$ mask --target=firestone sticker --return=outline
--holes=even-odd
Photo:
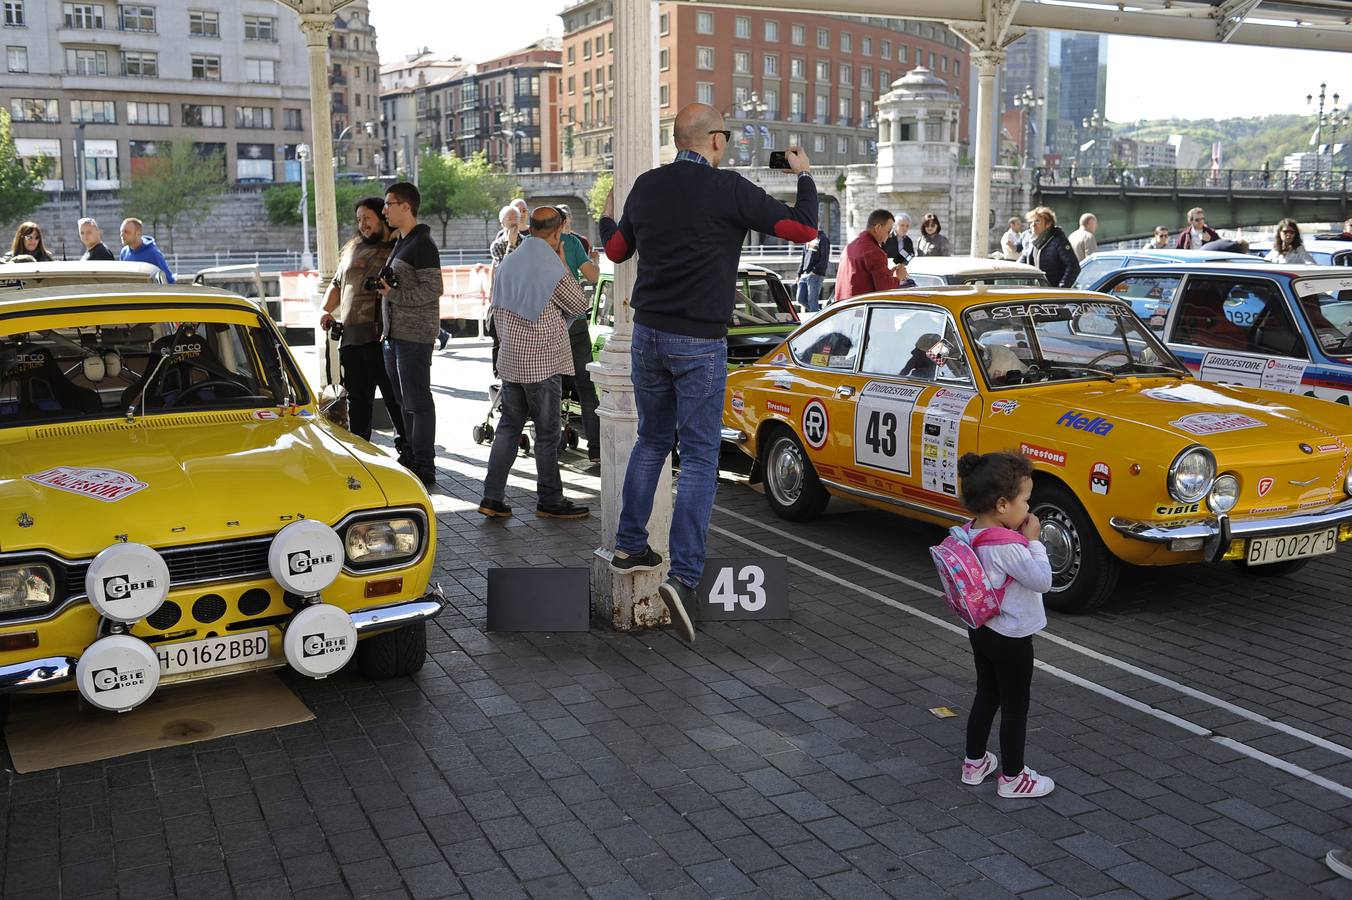
[[[58,466],[36,474],[24,475],[25,479],[44,486],[108,502],[116,502],[142,490],[149,486],[128,474],[119,470]]]
[[[788,404],[773,400],[766,401],[766,408],[771,412],[779,413],[786,416],[792,414],[792,407]]]
[[[1031,460],[1044,462],[1058,467],[1065,468],[1067,455],[1062,451],[1021,442],[1020,451],[1023,455]]]
[[[1259,498],[1265,497],[1271,490],[1275,483],[1275,479],[1272,477],[1265,476],[1258,479],[1257,486],[1257,493]]]
[[[1179,429],[1194,435],[1209,435],[1236,431],[1256,427],[1264,427],[1265,423],[1247,415],[1234,413],[1195,413],[1169,423]]]

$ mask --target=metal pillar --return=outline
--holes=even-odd
[[[668,622],[670,617],[655,591],[666,574],[666,566],[656,573],[614,574],[608,566],[614,550],[623,481],[636,438],[637,416],[632,385],[630,358],[632,316],[629,303],[636,277],[636,259],[616,267],[614,289],[615,326],[599,360],[589,365],[593,380],[602,392],[598,412],[601,428],[602,546],[595,551],[593,563],[593,612],[621,631],[635,630]],[[633,86],[617,95],[614,138],[615,212],[618,220],[627,193],[637,176],[657,164],[656,3],[651,0],[616,0],[614,7],[616,83]],[[669,464],[659,482],[649,525],[650,545],[667,559],[672,502]]]

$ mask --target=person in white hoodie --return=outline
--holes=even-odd
[[[1007,533],[975,549],[991,587],[1004,591],[999,613],[969,632],[977,675],[977,692],[970,711],[966,731],[966,753],[960,778],[967,785],[978,785],[999,767],[998,790],[999,797],[1025,799],[1045,796],[1054,789],[1054,781],[1024,765],[1024,754],[1034,656],[1032,636],[1047,626],[1042,594],[1052,587],[1052,574],[1045,546],[1039,541],[1040,521],[1030,512],[1033,466],[1025,456],[1013,452],[967,453],[957,463],[962,503],[975,517],[968,527],[973,538],[985,529],[999,529]],[[996,711],[1001,713],[1000,746],[1004,766],[986,747]]]

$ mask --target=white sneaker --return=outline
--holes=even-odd
[[[1040,775],[1029,767],[1025,766],[1021,773],[1013,778],[1007,778],[1002,774],[998,780],[998,796],[1005,798],[1026,799],[1042,797],[1052,792],[1055,786],[1054,781],[1048,776]]]
[[[996,756],[988,750],[979,763],[974,764],[964,760],[962,767],[961,780],[965,785],[980,785],[990,773],[996,770],[998,763]]]

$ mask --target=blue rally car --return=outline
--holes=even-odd
[[[1349,406],[1352,391],[1352,270],[1335,266],[1285,266],[1268,263],[1255,264],[1208,263],[1142,266],[1110,273],[1093,288],[1128,302],[1150,328],[1202,380],[1274,389],[1323,398]]]

